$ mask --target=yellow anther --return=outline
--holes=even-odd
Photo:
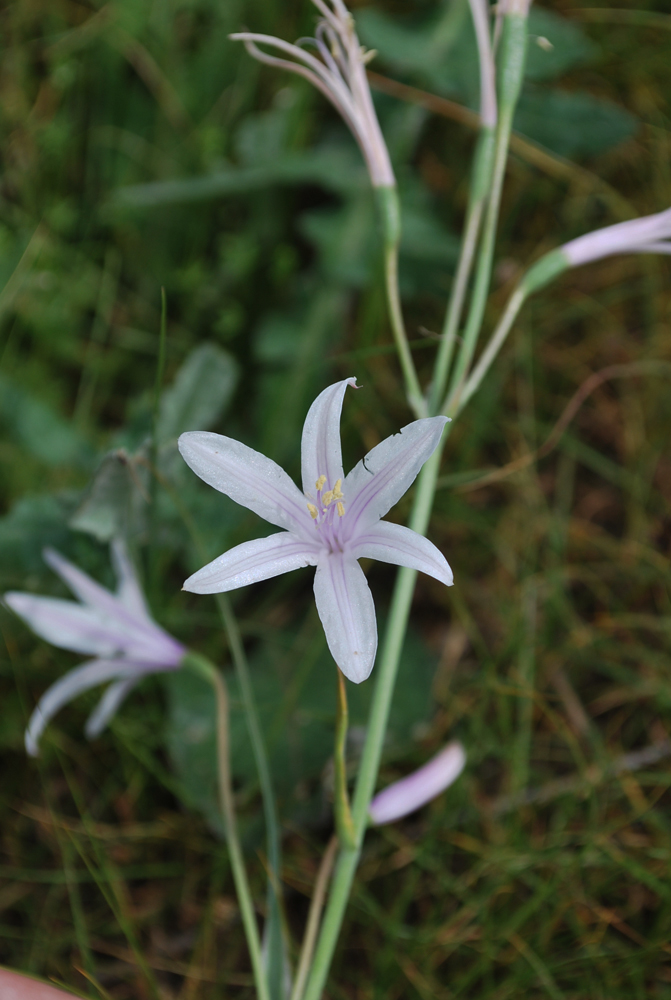
[[[307,503],[307,507],[310,515],[312,519],[318,519],[318,509],[315,505],[311,503]]]
[[[321,502],[326,509],[332,502],[334,498],[334,490],[329,490],[322,494]]]
[[[317,491],[321,491],[326,482],[326,475],[321,475],[318,479],[315,484]]]
[[[339,499],[343,497],[341,490],[342,483],[342,479],[338,479],[335,484],[333,490],[333,496],[335,499]]]
[[[343,502],[338,500],[337,505],[337,512],[339,517],[343,517],[345,512],[345,508]]]

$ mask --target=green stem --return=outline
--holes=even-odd
[[[256,985],[258,1000],[270,1000],[270,996],[253,902],[238,834],[230,770],[229,745],[229,707],[226,687],[222,674],[207,659],[190,651],[184,658],[181,666],[193,669],[211,683],[215,692],[217,712],[217,756],[220,802],[229,856]]]
[[[338,685],[336,723],[334,755],[334,808],[338,837],[340,842],[344,847],[353,849],[356,843],[356,839],[349,799],[347,785],[346,756],[346,744],[348,725],[348,709],[345,682],[342,672],[337,667]]]
[[[319,926],[319,920],[325,897],[329,879],[331,875],[339,844],[337,836],[333,835],[330,840],[322,859],[315,883],[308,916],[304,938],[292,993],[291,1000],[302,1000],[305,984],[309,971]]]
[[[237,623],[227,595],[217,594],[216,599],[225,628],[240,690],[249,734],[259,779],[267,834],[268,863],[270,872],[267,897],[269,938],[266,943],[268,959],[268,978],[273,996],[281,996],[283,973],[281,956],[283,955],[282,920],[278,890],[280,883],[280,832],[270,771],[253,690],[249,668]]]
[[[475,155],[472,186],[457,270],[453,284],[443,329],[441,343],[436,359],[429,399],[428,413],[438,414],[457,340],[457,333],[472,267],[494,161],[494,130],[486,127],[480,133]]]
[[[273,997],[282,996],[283,971],[274,957],[283,955],[281,908],[277,888],[280,884],[280,831],[275,804],[270,771],[254,696],[248,664],[236,619],[226,594],[216,594],[216,599],[226,634],[239,685],[261,791],[266,829],[269,873],[268,886],[268,927],[271,935],[267,941],[267,953],[269,958],[268,975]],[[209,558],[199,531],[191,514],[179,495],[154,465],[152,471],[177,508],[203,562]]]
[[[523,79],[527,29],[526,17],[519,14],[505,16],[501,42],[499,112],[495,141],[494,158],[489,197],[470,308],[457,361],[453,372],[447,397],[442,408],[442,412],[452,412],[460,395],[464,380],[474,354],[481,327],[490,285],[496,234],[513,118]]]
[[[385,274],[385,282],[389,316],[395,343],[404,379],[406,396],[410,407],[417,417],[426,416],[426,406],[409,346],[402,313],[398,283],[398,256],[401,230],[400,219],[400,209],[397,188],[393,187],[376,187],[375,189],[383,230]]]
[[[377,677],[355,792],[352,812],[355,836],[355,847],[341,850],[304,1000],[320,1000],[325,984],[360,855],[364,836],[368,823],[368,810],[376,782],[392,697],[408,620],[417,571],[403,568],[398,572],[384,641],[379,661],[376,666]],[[443,447],[448,433],[448,424],[442,442],[420,472],[409,527],[421,534],[426,532],[433,500]]]

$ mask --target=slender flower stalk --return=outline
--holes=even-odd
[[[490,190],[494,156],[495,135],[498,116],[496,89],[496,70],[490,33],[488,0],[469,0],[475,30],[480,71],[480,132],[475,153],[469,199],[459,258],[444,322],[440,347],[437,354],[429,397],[428,414],[439,412],[451,363],[454,353],[468,285],[474,261],[483,216]]]
[[[495,142],[489,176],[489,190],[472,296],[458,356],[451,376],[448,394],[441,408],[441,412],[453,414],[459,406],[459,400],[476,348],[482,325],[491,279],[496,234],[513,120],[523,81],[527,41],[527,19],[529,0],[507,0],[503,5],[503,25],[499,57],[498,88],[498,110]]]
[[[415,811],[435,798],[458,778],[466,764],[466,756],[462,744],[454,740],[438,754],[415,772],[389,786],[375,796],[370,805],[369,812],[372,822],[377,825],[381,825],[393,822]]]
[[[449,586],[453,575],[443,555],[430,541],[410,529],[380,520],[412,484],[424,463],[438,446],[447,418],[440,416],[416,420],[372,449],[345,478],[343,469],[339,427],[343,398],[348,386],[357,387],[355,378],[347,378],[325,389],[312,404],[304,424],[302,439],[302,494],[278,464],[239,442],[211,432],[190,432],[182,435],[178,444],[184,460],[203,480],[284,531],[238,545],[190,576],[183,589],[202,594],[225,592],[305,566],[316,566],[314,595],[331,654],[344,675],[357,684],[367,678],[373,667],[377,646],[377,630],[373,598],[357,559],[366,557],[423,571]]]
[[[386,146],[375,111],[364,67],[371,56],[360,43],[356,33],[353,18],[341,0],[312,0],[322,15],[313,38],[301,39],[294,45],[273,36],[249,32],[240,32],[228,36],[233,40],[242,41],[250,54],[261,62],[296,73],[309,81],[333,104],[352,132],[362,151],[373,187],[394,187],[396,182]],[[260,49],[258,45],[265,45],[292,57],[288,59],[272,56]],[[305,51],[305,44],[315,48],[318,55]]]
[[[322,16],[318,23],[314,38],[304,38],[293,44],[272,36],[250,32],[240,32],[228,36],[233,40],[242,41],[253,57],[269,65],[290,71],[308,80],[332,103],[352,132],[362,152],[377,199],[384,237],[385,281],[390,322],[403,374],[407,400],[412,411],[419,417],[426,416],[426,408],[403,321],[398,284],[398,254],[400,239],[400,214],[395,178],[389,155],[376,114],[365,70],[366,64],[375,53],[366,51],[358,39],[352,15],[341,0],[312,0]],[[266,46],[292,57],[287,59],[265,53],[258,45]],[[314,47],[316,54],[306,51],[305,46]]]
[[[38,742],[47,723],[60,708],[79,694],[97,685],[112,681],[86,724],[85,734],[92,739],[103,730],[132,689],[148,674],[178,669],[187,652],[186,648],[156,624],[150,615],[136,575],[123,543],[117,540],[112,545],[112,557],[118,580],[117,594],[113,594],[55,551],[47,548],[44,553],[45,560],[79,599],[81,603],[17,592],[4,594],[4,602],[38,635],[55,646],[85,654],[93,654],[95,658],[70,671],[44,693],[30,719],[25,738],[27,752],[33,756],[38,755]]]

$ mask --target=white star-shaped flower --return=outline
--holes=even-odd
[[[449,586],[453,581],[451,569],[441,552],[430,541],[408,528],[380,520],[413,483],[420,469],[438,445],[447,418],[439,416],[414,421],[373,448],[345,478],[343,470],[339,424],[344,394],[348,385],[356,387],[356,380],[350,377],[327,388],[314,401],[305,420],[302,438],[302,468],[303,494],[275,462],[234,439],[208,432],[187,432],[179,438],[179,448],[186,462],[201,479],[284,531],[236,546],[190,576],[183,589],[202,594],[225,592],[305,566],[316,566],[314,589],[317,608],[333,658],[346,677],[357,683],[367,679],[373,667],[377,646],[377,628],[372,595],[358,559],[366,557],[423,571]]]
[[[39,739],[48,722],[61,707],[81,693],[95,686],[112,681],[86,724],[86,735],[92,739],[103,730],[122,702],[139,681],[148,674],[178,668],[187,652],[186,648],[155,623],[149,613],[140,585],[122,542],[116,540],[112,546],[112,555],[118,580],[118,592],[113,594],[55,551],[46,549],[44,559],[79,599],[82,603],[18,592],[5,593],[4,601],[38,635],[55,646],[96,657],[65,674],[44,693],[32,715],[25,736],[26,749],[32,756],[37,756]]]

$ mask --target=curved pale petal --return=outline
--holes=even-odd
[[[372,821],[378,825],[392,822],[414,811],[429,802],[452,784],[461,773],[465,765],[466,757],[463,746],[456,741],[446,747],[423,767],[385,789],[372,800],[369,811]]]
[[[311,526],[305,499],[286,472],[272,460],[236,440],[210,432],[188,432],[180,436],[178,446],[183,458],[194,472],[203,480],[238,503],[253,511],[269,522],[283,528],[307,534]]]
[[[119,659],[113,660],[97,660],[86,663],[70,671],[49,688],[41,698],[29,721],[25,736],[26,751],[33,756],[38,754],[38,741],[47,723],[60,708],[79,694],[95,686],[116,678],[125,678],[145,672],[140,665]]]
[[[61,578],[75,595],[86,605],[108,616],[113,617],[120,615],[125,619],[129,619],[128,609],[121,605],[116,596],[56,551],[47,547],[43,552],[43,557],[45,561]]]
[[[356,559],[365,557],[421,571],[433,577],[448,586],[453,585],[453,575],[451,569],[444,556],[433,543],[409,528],[388,522],[381,521],[362,531],[351,545],[350,552]]]
[[[134,676],[114,682],[108,687],[94,710],[89,717],[85,726],[86,736],[90,739],[97,737],[106,727],[132,689],[138,684],[141,678]]]
[[[447,417],[438,416],[414,421],[383,441],[369,452],[348,475],[343,487],[346,503],[346,517],[343,521],[344,540],[354,540],[364,527],[374,523],[386,514],[408,489],[414,481],[422,466],[438,445]]]
[[[117,600],[137,618],[141,618],[154,624],[150,614],[133,565],[130,559],[125,543],[120,539],[116,539],[112,542],[111,549],[112,559],[118,583]]]
[[[113,655],[125,646],[124,636],[121,630],[92,608],[69,601],[16,592],[10,592],[4,595],[4,601],[39,636],[57,647],[81,653],[108,656]]]
[[[340,419],[344,394],[348,385],[356,388],[356,379],[352,377],[329,386],[313,402],[306,417],[302,433],[301,456],[303,489],[306,495],[311,496],[315,494],[315,483],[322,475],[326,477],[326,489],[332,490],[337,480],[344,478],[340,435]]]
[[[189,577],[184,584],[183,589],[194,593],[205,594],[225,592],[260,581],[303,567],[317,565],[320,548],[316,541],[311,544],[288,532],[282,532],[265,538],[255,539],[241,544],[229,550]]]
[[[364,574],[355,559],[342,553],[322,554],[318,563],[314,584],[314,592],[318,613],[324,628],[329,649],[338,667],[349,680],[359,684],[368,677],[373,667],[377,646],[377,630],[375,612],[372,596]]]

